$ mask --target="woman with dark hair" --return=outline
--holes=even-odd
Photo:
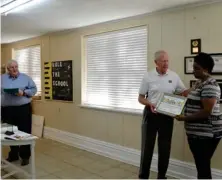
[[[214,65],[214,61],[211,56],[205,53],[201,53],[194,57],[194,62],[193,67],[194,71],[194,75],[198,80],[194,88],[190,90],[187,96],[187,101],[184,112],[184,116],[177,116],[176,119],[180,121],[185,121],[185,127],[189,146],[194,158],[197,170],[197,179],[212,179],[211,170],[211,159],[222,136],[222,117],[220,111],[220,96],[221,92],[220,87],[215,80],[211,75]]]

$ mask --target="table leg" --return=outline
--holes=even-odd
[[[35,163],[35,143],[32,143],[31,148],[31,173],[32,179],[35,179],[36,178]]]

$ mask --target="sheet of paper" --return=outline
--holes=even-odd
[[[1,124],[1,132],[0,130],[1,134],[3,134],[7,131],[11,131],[15,132],[18,131],[18,127],[17,126],[13,126],[9,124],[5,123]]]
[[[5,137],[15,140],[23,140],[28,139],[26,140],[31,139],[36,139],[37,137],[27,133],[19,131],[15,131],[13,135],[9,135],[1,134],[1,139],[4,139]]]

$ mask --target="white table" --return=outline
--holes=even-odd
[[[37,138],[38,140],[38,137],[22,132],[17,130],[17,127],[13,127],[14,133],[17,134],[26,134],[27,137],[23,139],[15,140],[11,140],[5,139],[6,135],[4,134],[5,132],[6,126],[4,124],[4,127],[1,127],[1,145],[4,146],[13,146],[30,145],[31,147],[31,161],[30,172],[28,172],[21,168],[9,162],[2,158],[2,163],[1,168],[3,169],[9,167],[10,167],[15,170],[12,170],[14,171],[8,173],[3,176],[2,175],[2,179],[6,178],[15,174],[19,172],[21,172],[28,177],[34,179],[36,178],[35,165],[35,143]],[[9,124],[8,126],[10,126]]]

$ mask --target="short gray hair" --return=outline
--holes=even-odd
[[[163,50],[158,50],[160,51],[156,51],[154,55],[154,60],[158,60],[163,54],[167,53],[167,52]]]
[[[16,63],[18,66],[18,62],[16,60],[12,59],[10,60],[8,60],[6,64],[7,69],[12,63]]]

